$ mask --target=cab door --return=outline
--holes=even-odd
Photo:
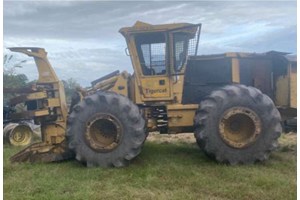
[[[142,93],[141,98],[142,101],[165,101],[173,99],[171,86],[170,81],[169,56],[168,37],[167,33],[163,32],[153,32],[151,33],[141,33],[134,35],[134,38],[137,60],[136,64],[139,69],[136,73],[138,76],[139,91]]]

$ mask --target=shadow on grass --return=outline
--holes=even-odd
[[[184,143],[164,143],[146,142],[143,148],[141,154],[130,164],[144,165],[148,163],[157,164],[163,161],[166,165],[174,163],[178,164],[182,163],[189,164],[198,164],[198,165],[206,163],[207,164],[215,164],[216,162],[205,155],[203,151],[200,150],[196,144]]]
[[[146,141],[142,150],[140,154],[134,159],[130,163],[129,167],[140,168],[145,166],[154,165],[159,165],[163,164],[167,166],[168,165],[182,165],[183,163],[186,165],[207,166],[215,165],[228,166],[227,164],[219,164],[213,159],[206,156],[204,152],[198,147],[196,143],[174,142],[176,143],[164,142],[165,143],[150,142]],[[275,163],[289,160],[291,156],[295,155],[294,149],[292,150],[283,146],[277,151],[271,154],[270,158],[268,161],[256,163],[255,166],[263,166],[275,164]],[[51,163],[44,163],[24,164],[25,168],[30,168],[31,165],[36,166],[34,165],[44,166],[48,165],[52,166],[59,165],[65,165],[72,166],[72,168],[85,168],[86,166],[79,162],[74,159]],[[7,144],[4,148],[4,171],[5,168],[18,165],[18,163],[12,164],[10,163],[9,158],[22,148],[7,146]]]

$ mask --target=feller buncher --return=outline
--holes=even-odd
[[[39,72],[39,76],[36,87],[36,92],[28,94],[23,100],[29,105],[26,115],[30,114],[41,125],[42,135],[42,142],[33,144],[12,157],[10,161],[17,162],[27,161],[34,162],[41,161],[48,162],[74,158],[88,166],[113,167],[121,167],[125,166],[140,153],[148,132],[157,131],[164,133],[193,132],[197,142],[206,154],[222,163],[237,164],[249,164],[267,159],[271,151],[277,147],[277,140],[282,131],[280,113],[273,102],[279,102],[278,106],[283,109],[296,108],[295,86],[291,87],[290,83],[294,84],[295,76],[291,75],[296,69],[294,65],[289,65],[283,53],[272,52],[264,54],[230,53],[208,56],[196,56],[199,40],[201,24],[178,23],[176,24],[152,25],[138,21],[134,26],[120,29],[120,33],[125,37],[128,46],[126,53],[130,56],[134,71],[132,75],[126,72],[116,71],[92,82],[92,87],[86,90],[80,89],[73,101],[68,115],[63,86],[56,75],[47,58],[45,50],[40,48],[10,48],[11,51],[20,52],[34,58]],[[283,91],[285,95],[284,99],[279,93]]]

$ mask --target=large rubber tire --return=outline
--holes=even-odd
[[[111,92],[99,92],[87,97],[81,102],[75,106],[73,111],[70,115],[68,119],[67,140],[69,144],[69,148],[75,152],[77,160],[85,164],[89,167],[95,166],[106,167],[122,167],[128,165],[130,160],[136,157],[141,151],[142,146],[145,140],[146,134],[144,130],[145,122],[137,106],[130,101],[127,97]],[[118,140],[111,144],[113,147],[107,146],[103,146],[103,150],[95,148],[87,138],[86,134],[88,133],[88,124],[92,121],[95,116],[109,116],[109,120],[112,119],[117,125],[118,129],[110,129],[113,130],[119,130]],[[105,131],[108,126],[111,126],[108,121],[105,128],[101,126],[101,130]],[[108,138],[112,137],[110,132],[106,132]],[[97,124],[95,122],[91,124]]]
[[[214,158],[219,162],[224,163],[228,163],[233,165],[238,164],[251,164],[257,161],[263,161],[267,159],[271,151],[273,151],[277,146],[277,140],[282,131],[281,122],[281,117],[279,112],[270,98],[254,87],[247,87],[243,85],[229,85],[213,92],[201,102],[194,118],[195,130],[195,137],[200,148],[209,156]],[[253,113],[249,116],[258,116],[254,119],[258,119],[260,127],[258,129],[253,122],[252,128],[254,126],[257,131],[250,142],[243,145],[233,142],[233,145],[222,137],[222,127],[220,130],[220,124],[228,112],[229,112],[237,108],[243,108],[248,112]]]

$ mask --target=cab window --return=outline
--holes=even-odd
[[[180,33],[175,33],[173,37],[174,39],[174,43],[173,41],[174,47],[174,71],[177,72],[181,70],[185,63],[187,55],[186,56],[187,43],[188,39],[186,34]]]
[[[143,74],[147,76],[154,75],[162,75],[166,74],[166,38],[164,33],[151,33],[147,34],[137,35],[135,39],[138,55],[142,70]]]

